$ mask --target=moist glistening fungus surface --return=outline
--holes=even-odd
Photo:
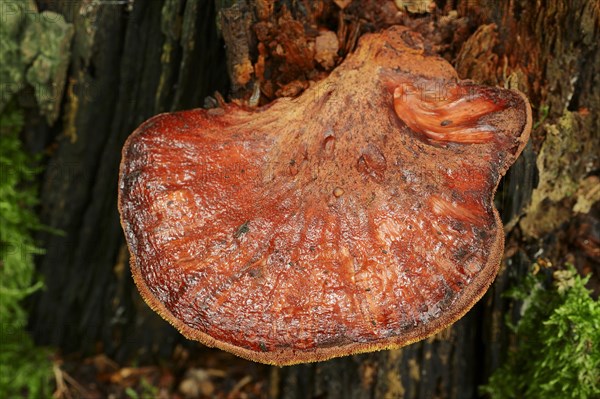
[[[459,80],[451,65],[427,52],[416,34],[396,26],[382,33],[363,36],[356,52],[326,78],[295,99],[283,98],[254,111],[234,105],[158,115],[145,122],[131,135],[124,146],[119,185],[119,210],[131,256],[131,267],[136,284],[147,303],[188,337],[255,361],[280,365],[322,360],[338,356],[402,346],[424,338],[457,321],[483,295],[497,273],[503,250],[503,229],[492,200],[500,179],[525,146],[531,126],[530,105],[521,93]]]

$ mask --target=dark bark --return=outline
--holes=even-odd
[[[32,326],[37,342],[61,347],[65,351],[90,352],[98,342],[108,355],[123,358],[140,351],[170,353],[174,343],[182,340],[175,330],[146,307],[132,284],[116,205],[118,169],[121,149],[125,139],[142,121],[160,112],[201,106],[205,96],[226,88],[225,62],[221,44],[216,31],[212,2],[159,1],[135,2],[131,10],[122,5],[96,5],[83,7],[87,13],[82,15],[79,2],[65,1],[48,4],[77,27],[68,79],[70,85],[63,109],[63,123],[50,131],[55,135],[56,149],[49,158],[41,193],[42,219],[45,224],[62,231],[60,235],[45,233],[39,238],[47,253],[38,260],[39,267],[47,288],[35,298]]]
[[[38,343],[55,345],[67,352],[91,353],[99,344],[109,356],[124,360],[145,353],[169,356],[175,344],[185,342],[178,333],[143,304],[131,279],[116,204],[117,173],[123,141],[142,121],[159,112],[203,106],[203,99],[217,90],[225,94],[228,67],[223,46],[216,32],[215,2],[183,0],[135,1],[130,11],[127,5],[91,5],[81,14],[79,1],[40,1],[41,5],[62,13],[76,28],[61,120],[52,128],[44,127],[42,120],[30,118],[28,132],[33,149],[53,142],[43,182],[41,215],[46,225],[65,232],[61,235],[46,233],[39,235],[46,254],[37,260],[47,288],[34,298],[31,326]],[[507,255],[502,270],[487,295],[459,322],[433,337],[401,349],[336,359],[321,363],[270,369],[269,396],[285,398],[477,398],[477,386],[484,382],[505,357],[511,338],[503,320],[506,314],[516,314],[515,306],[501,295],[526,272],[542,242],[552,262],[563,262],[571,256],[580,270],[597,267],[571,239],[560,235],[574,223],[573,197],[550,204],[556,209],[567,212],[567,219],[560,226],[541,231],[539,238],[530,236],[520,225],[522,214],[537,210],[528,208],[538,180],[535,163],[548,131],[541,123],[534,130],[532,140],[499,189],[497,201],[507,228]],[[561,1],[547,0],[534,9],[528,1],[499,2],[462,0],[436,2],[441,11],[457,10],[467,18],[467,38],[479,25],[496,23],[497,29],[487,37],[479,36],[474,44],[486,41],[492,45],[485,50],[496,56],[491,63],[465,51],[456,69],[470,75],[470,65],[488,65],[479,69],[477,77],[483,83],[517,86],[531,97],[535,121],[541,121],[547,106],[547,123],[555,123],[569,111],[580,126],[576,137],[598,144],[600,127],[600,52],[598,47],[600,11],[594,0]],[[598,159],[592,156],[587,146],[571,159],[576,168],[568,171],[576,182],[598,173]],[[359,19],[351,11],[371,12],[369,6],[350,5],[345,16],[325,15],[319,23],[346,24],[348,38],[359,31]],[[256,63],[256,44],[252,35],[237,35],[247,42],[247,56]],[[361,25],[363,32],[385,25],[380,17]],[[251,92],[252,82],[233,85],[241,97]],[[448,48],[465,48],[457,30]],[[414,25],[426,35],[426,24]],[[259,1],[247,1],[248,10]],[[458,54],[443,54],[455,61]],[[293,8],[301,2],[284,2]]]

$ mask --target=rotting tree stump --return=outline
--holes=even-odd
[[[170,355],[175,345],[185,341],[175,330],[146,307],[132,283],[116,205],[118,165],[124,140],[144,120],[160,112],[204,106],[204,98],[217,90],[227,94],[226,72],[231,72],[231,91],[237,98],[250,99],[256,79],[244,69],[260,61],[260,55],[272,56],[273,68],[282,67],[287,76],[280,94],[297,94],[311,80],[293,79],[302,74],[284,57],[275,58],[268,48],[262,53],[251,25],[258,22],[269,23],[269,8],[254,12],[257,6],[269,5],[269,1],[243,1],[244,28],[230,35],[240,21],[239,15],[219,18],[228,49],[243,48],[236,54],[229,54],[228,64],[215,24],[217,17],[215,3],[178,0],[137,1],[127,4],[60,0],[39,2],[40,8],[58,12],[75,25],[71,62],[59,122],[50,127],[32,113],[25,134],[30,148],[49,148],[40,211],[44,224],[63,231],[64,235],[39,234],[47,253],[36,262],[48,288],[32,299],[31,328],[38,343],[58,346],[65,352],[91,353],[99,348],[118,360]],[[590,226],[597,224],[598,202],[585,212],[574,211],[591,179],[598,174],[598,159],[592,155],[600,139],[600,51],[598,46],[600,12],[594,0],[575,0],[568,5],[558,0],[545,0],[534,10],[528,1],[500,2],[461,0],[453,2],[437,1],[437,14],[405,14],[398,20],[386,20],[384,11],[398,10],[392,1],[376,10],[369,0],[358,6],[352,1],[343,13],[332,11],[332,18],[307,22],[341,30],[344,41],[337,54],[344,56],[361,33],[394,22],[406,23],[435,43],[440,53],[452,62],[461,76],[482,83],[518,88],[530,97],[534,111],[533,139],[503,182],[496,199],[507,228],[506,253],[499,276],[487,295],[462,319],[436,336],[398,350],[365,354],[318,363],[270,369],[269,396],[287,398],[477,398],[477,388],[502,361],[512,340],[503,319],[517,309],[501,295],[524,273],[543,247],[543,256],[554,262],[573,261],[580,270],[598,273],[598,266],[585,242],[595,232]],[[570,196],[552,191],[534,194],[534,187],[551,187],[553,175],[566,177],[578,194]],[[311,16],[298,11],[299,2],[277,2],[291,7],[292,16],[285,21],[290,32],[302,32],[306,26],[293,21]],[[536,156],[542,154],[565,157],[569,164],[550,163],[545,171],[536,173]],[[452,14],[454,30],[436,30],[437,23]],[[524,213],[543,221],[543,214],[558,215],[559,222],[533,223]],[[569,140],[548,146],[548,136],[558,131]],[[358,9],[371,14],[373,21],[359,18]],[[237,2],[217,2],[222,11]],[[239,76],[232,76],[234,63],[240,61]],[[313,2],[335,10],[333,2]],[[277,86],[266,94],[277,97]],[[547,197],[532,202],[536,194]]]

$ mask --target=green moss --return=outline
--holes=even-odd
[[[33,256],[42,252],[35,244],[31,232],[42,227],[32,209],[37,201],[37,193],[32,181],[37,171],[32,166],[32,159],[22,148],[18,137],[23,125],[23,114],[9,105],[0,116],[0,368],[0,397],[5,398],[28,397],[49,397],[52,368],[48,350],[36,347],[26,332],[27,315],[21,300],[42,287],[42,282],[35,279]]]
[[[518,398],[528,399],[577,398],[600,398],[600,303],[593,300],[585,286],[587,279],[582,279],[570,265],[566,270],[555,272],[553,286],[546,289],[542,276],[529,275],[522,286],[509,292],[510,297],[523,301],[522,317],[518,324],[511,326],[516,334],[517,340],[516,348],[509,354],[506,362],[492,376],[487,385],[481,388],[482,392],[490,395],[493,399]]]
[[[22,300],[44,285],[35,277],[34,256],[42,252],[33,241],[32,232],[42,227],[32,209],[38,201],[34,181],[37,171],[33,166],[34,160],[22,148],[19,135],[23,127],[23,111],[14,106],[16,94],[32,91],[40,111],[50,125],[57,119],[69,60],[69,50],[74,28],[61,15],[47,11],[39,14],[34,0],[24,0],[3,3],[0,27],[0,126],[0,398],[16,398],[20,397],[43,398],[51,396],[50,387],[52,368],[49,350],[36,347],[26,332],[27,313]]]
[[[151,384],[146,378],[142,378],[136,391],[133,387],[126,387],[125,392],[128,398],[133,399],[158,398],[160,393],[159,389]]]

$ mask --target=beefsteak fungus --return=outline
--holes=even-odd
[[[202,109],[157,115],[144,123],[128,138],[123,150],[119,187],[119,210],[129,249],[134,280],[147,303],[188,337],[251,360],[278,365],[317,361],[339,356],[403,346],[434,334],[459,319],[481,298],[497,274],[503,251],[503,227],[492,200],[500,179],[522,151],[531,129],[531,112],[527,99],[518,92],[461,81],[449,63],[425,50],[420,37],[403,27],[393,27],[379,34],[365,34],[356,50],[326,79],[314,85],[297,98],[282,98],[254,111],[232,104],[209,110]]]

